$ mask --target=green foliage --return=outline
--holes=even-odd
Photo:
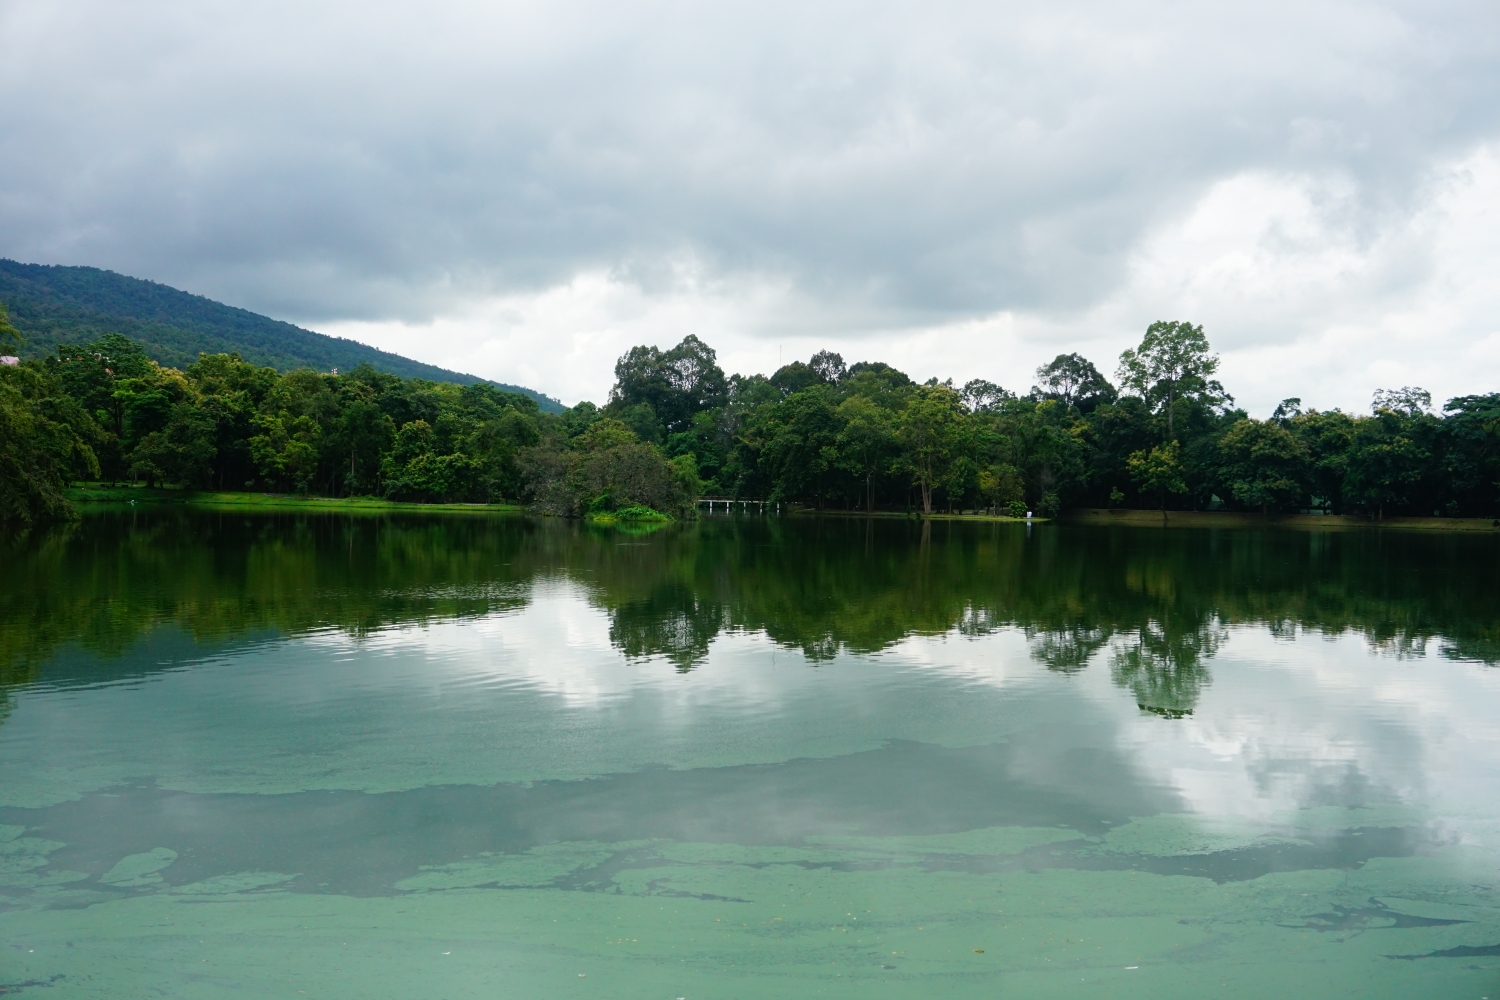
[[[1116,397],[1115,389],[1090,361],[1076,353],[1060,354],[1052,361],[1035,370],[1041,396],[1059,401],[1064,407],[1076,407],[1086,413],[1105,403],[1113,402]]]
[[[1219,363],[1201,326],[1180,322],[1152,323],[1140,345],[1121,356],[1122,396],[1086,357],[1063,353],[1037,370],[1038,385],[1023,399],[987,379],[970,379],[960,391],[935,379],[922,386],[880,361],[849,364],[829,350],[783,366],[768,376],[730,376],[725,403],[705,402],[664,439],[668,458],[693,455],[705,493],[794,502],[818,508],[955,510],[1006,508],[1013,502],[1040,513],[1077,505],[1204,507],[1217,500],[1242,508],[1293,510],[1311,506],[1335,510],[1490,513],[1500,508],[1500,396],[1457,399],[1446,422],[1431,417],[1423,390],[1409,388],[1382,393],[1373,417],[1303,409],[1299,399],[1285,400],[1269,421],[1250,421],[1214,377]],[[654,423],[635,418],[656,411],[623,383],[616,386],[609,411],[647,441],[655,440]],[[643,345],[620,359],[619,372],[648,370],[666,355]]]
[[[978,413],[995,411],[1004,403],[1015,398],[1015,394],[992,382],[982,379],[974,379],[966,383],[960,392],[961,399],[971,411]]]
[[[1017,504],[1024,508],[1024,484],[1018,470],[1006,463],[996,463],[978,472],[978,488],[990,507],[999,508],[1014,508]]]
[[[554,439],[524,450],[520,457],[523,473],[535,510],[568,517],[613,515],[622,510],[645,507],[673,517],[692,517],[697,476],[689,455],[669,462],[658,447],[642,441],[621,421],[605,418],[594,422],[583,433],[565,442]]]
[[[1237,422],[1224,434],[1219,443],[1222,460],[1220,477],[1233,499],[1246,506],[1263,509],[1295,509],[1303,506],[1311,477],[1311,456],[1305,444],[1286,428],[1276,423],[1246,419]]]
[[[897,425],[897,437],[902,449],[900,464],[920,491],[924,514],[932,513],[932,492],[948,472],[963,431],[964,409],[959,394],[949,387],[937,385],[919,387],[900,414]]]
[[[620,358],[615,367],[616,384],[611,396],[611,406],[625,408],[646,404],[668,434],[684,430],[695,413],[723,405],[727,401],[728,385],[723,372],[717,365],[715,352],[695,336],[689,335],[675,347],[665,351],[645,346],[636,347]]]
[[[1429,478],[1435,458],[1431,445],[1436,431],[1437,419],[1419,409],[1385,407],[1378,394],[1373,417],[1357,421],[1344,460],[1343,496],[1383,516],[1387,507],[1418,506],[1429,509],[1427,503],[1422,503],[1424,479]]]
[[[669,437],[664,452],[673,460],[686,457],[692,457],[695,475],[699,478],[699,492],[723,493],[725,489],[718,481],[724,469],[730,448],[730,442],[727,430],[728,416],[725,408],[716,408],[694,413],[689,428]]]
[[[1176,412],[1179,402],[1186,401],[1216,405],[1231,398],[1213,377],[1219,365],[1218,357],[1212,354],[1202,327],[1175,321],[1151,323],[1139,347],[1122,352],[1117,375],[1124,388],[1132,390],[1157,412],[1164,413],[1167,421],[1166,438],[1174,438]]]
[[[620,359],[610,404],[543,413],[533,398],[487,386],[402,379],[363,364],[336,376],[303,369],[283,373],[232,354],[204,355],[183,370],[163,367],[127,338],[112,333],[23,367],[45,383],[11,411],[36,410],[82,443],[58,445],[57,476],[94,474],[199,488],[468,504],[525,500],[541,511],[578,518],[642,505],[674,518],[690,517],[701,494],[846,510],[1029,510],[1049,516],[1068,506],[1204,507],[1214,502],[1249,509],[1500,516],[1500,393],[1451,399],[1440,418],[1421,389],[1383,390],[1369,416],[1317,411],[1289,398],[1264,422],[1229,407],[1201,326],[1157,323],[1121,366],[1136,394],[1118,396],[1087,359],[1065,353],[1037,371],[1040,384],[1025,398],[983,379],[920,385],[879,361],[853,363],[825,350],[774,374],[723,377],[711,348],[691,336],[669,351],[637,346]],[[47,488],[16,486],[34,499],[13,509],[50,511]]]
[[[673,519],[668,516],[647,506],[634,505],[616,509],[611,516],[611,520],[626,522],[666,522]]]
[[[90,416],[64,392],[58,379],[39,367],[29,364],[16,367],[0,365],[0,521],[24,524],[67,517],[72,511],[61,492],[70,479],[98,474],[98,462],[90,441],[99,439],[99,430]]]
[[[1450,495],[1447,503],[1453,512],[1485,513],[1500,505],[1500,392],[1484,395],[1465,396],[1449,400],[1444,409],[1448,415],[1443,422],[1446,440],[1443,472]]]
[[[1132,478],[1143,492],[1158,494],[1161,499],[1161,508],[1165,508],[1166,493],[1184,493],[1189,489],[1183,477],[1180,445],[1175,439],[1164,444],[1156,446],[1147,451],[1138,451],[1132,454],[1127,461],[1127,467]]]
[[[261,489],[335,495],[372,494],[425,502],[497,502],[521,496],[525,488],[516,456],[541,442],[538,406],[532,398],[484,384],[461,385],[400,379],[363,365],[337,377],[302,369],[284,373],[250,364],[236,355],[204,355],[184,371],[161,367],[128,339],[112,334],[86,346],[63,345],[41,370],[89,422],[89,444],[99,461],[95,474],[209,489]]]
[[[1074,411],[1067,410],[1057,401],[1044,399],[1039,402],[1016,400],[1004,406],[994,420],[993,433],[1000,450],[1010,465],[1017,470],[1024,486],[1024,497],[1036,507],[1047,493],[1078,495],[1085,483],[1087,474],[1087,449],[1084,437],[1086,426]]]
[[[778,369],[770,378],[769,382],[785,395],[795,395],[815,386],[827,384],[827,380],[810,365],[799,361],[795,361]]]
[[[766,408],[762,430],[765,439],[758,458],[773,484],[770,495],[773,500],[788,500],[808,496],[821,499],[827,485],[826,475],[835,468],[838,421],[832,401],[826,393],[817,391],[795,392],[781,402]]]
[[[0,350],[11,348],[19,349],[25,342],[24,338],[10,321],[8,311],[4,305],[0,303]]]

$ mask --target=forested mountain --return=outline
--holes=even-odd
[[[199,354],[237,353],[247,362],[284,371],[300,368],[350,370],[364,362],[379,371],[408,378],[464,384],[489,380],[432,366],[349,340],[328,336],[163,285],[92,267],[35,265],[0,259],[0,300],[9,310],[10,320],[26,339],[20,356],[38,358],[53,354],[59,344],[86,344],[110,333],[123,334],[142,346],[150,358],[168,367],[184,368],[196,361]],[[500,383],[490,383],[501,389],[535,398],[543,412],[561,412],[561,403],[532,389]]]

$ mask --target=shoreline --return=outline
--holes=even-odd
[[[1488,518],[1390,517],[1378,521],[1359,515],[1260,514],[1249,512],[1130,510],[1090,509],[1065,510],[1057,519],[1064,523],[1142,527],[1280,527],[1304,529],[1346,530],[1357,529],[1390,529],[1459,532],[1483,532],[1500,533],[1500,520]]]
[[[793,507],[782,516],[856,518],[1026,524],[1058,523],[1136,527],[1257,528],[1269,527],[1334,530],[1385,529],[1471,533],[1500,533],[1500,519],[1392,516],[1378,522],[1362,515],[1261,514],[1250,512],[1080,508],[1062,511],[1056,518],[1019,518],[998,514],[961,514],[884,511],[866,512]],[[167,488],[84,486],[65,489],[64,497],[84,509],[102,506],[181,504],[204,508],[292,510],[339,512],[373,512],[490,513],[523,514],[528,510],[520,504],[430,503],[393,501],[375,497],[331,497],[239,491],[204,491]],[[614,517],[584,519],[601,523],[617,523]]]
[[[387,511],[492,513],[524,513],[525,507],[514,504],[432,503],[401,502],[372,497],[329,497],[258,493],[243,491],[205,491],[136,487],[86,487],[69,487],[63,494],[71,502],[82,507],[99,504],[130,505],[184,504],[196,507],[380,512]]]
[[[919,512],[883,511],[867,512],[856,510],[820,510],[808,507],[793,507],[782,516],[806,516],[891,519],[909,520],[984,522],[1024,524],[1047,523],[1055,519],[1039,516],[1028,518],[1018,518],[1007,515],[975,514],[953,514],[937,512],[925,516]]]

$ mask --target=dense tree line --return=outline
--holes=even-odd
[[[1286,511],[1314,508],[1341,513],[1491,516],[1500,512],[1500,393],[1454,398],[1436,415],[1427,392],[1411,388],[1377,392],[1369,415],[1302,408],[1300,399],[1286,399],[1266,421],[1249,418],[1215,377],[1219,364],[1200,326],[1167,321],[1150,325],[1140,345],[1122,354],[1113,384],[1087,358],[1065,353],[1037,370],[1035,384],[1023,395],[982,379],[919,383],[879,361],[846,365],[842,356],[825,351],[766,376],[723,376],[709,348],[692,336],[670,351],[636,347],[616,365],[617,384],[604,411],[674,459],[690,455],[707,493],[766,498],[844,509],[1026,509],[1052,513],[1065,506]]]
[[[584,402],[558,415],[540,412],[534,399],[483,384],[464,386],[391,376],[364,365],[340,375],[254,366],[233,354],[204,355],[181,370],[158,366],[133,341],[115,334],[0,371],[0,514],[22,520],[57,513],[67,481],[100,477],[199,487],[467,502],[523,501],[545,512],[574,516],[641,507],[683,516],[702,493],[857,510],[1032,510],[1048,513],[1079,505],[1275,511],[1317,508],[1339,513],[1493,516],[1500,512],[1500,393],[1454,398],[1435,414],[1428,393],[1411,388],[1378,392],[1369,415],[1310,409],[1286,399],[1266,421],[1249,418],[1215,377],[1218,364],[1201,327],[1176,322],[1152,324],[1141,343],[1121,356],[1114,383],[1078,354],[1065,354],[1037,370],[1035,384],[1023,395],[982,379],[919,383],[880,361],[851,364],[827,350],[766,375],[725,376],[711,347],[692,335],[670,350],[637,346],[616,362],[616,384],[604,406]]]

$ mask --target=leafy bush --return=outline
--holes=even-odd
[[[526,450],[519,461],[531,488],[535,509],[548,513],[571,517],[610,515],[633,508],[644,508],[671,517],[692,516],[696,479],[688,462],[669,463],[655,446],[641,441],[623,422],[602,418],[563,447],[540,447]]]
[[[0,366],[0,522],[30,522],[68,517],[73,511],[61,492],[70,478],[98,472],[98,461],[88,440],[100,434],[93,420],[44,371],[29,364],[18,367]]]
[[[673,519],[649,507],[635,505],[618,509],[613,514],[613,519],[621,521],[641,521],[646,522],[669,521]]]

